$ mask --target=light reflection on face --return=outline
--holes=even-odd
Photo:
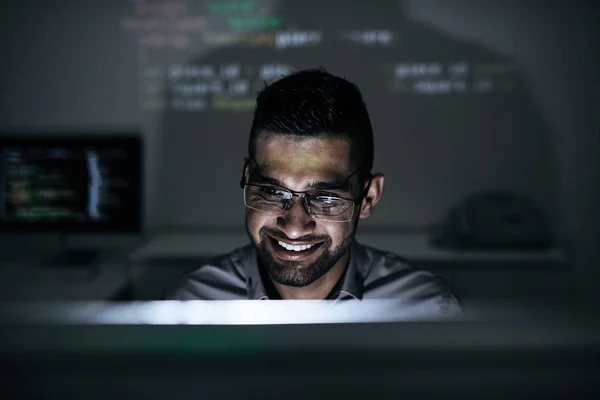
[[[348,222],[329,222],[314,220],[303,207],[301,199],[295,197],[292,206],[282,214],[273,214],[246,208],[246,228],[250,239],[257,249],[258,262],[275,282],[282,285],[301,287],[309,285],[328,273],[339,262],[343,262],[354,236],[358,219],[358,204],[356,208],[352,220]],[[281,186],[294,191],[303,191],[312,190],[311,184],[315,182],[343,182],[352,172],[350,162],[350,145],[344,138],[332,137],[316,137],[302,138],[263,132],[258,136],[256,144],[256,161],[260,169],[260,176],[266,177],[278,182]],[[312,252],[295,260],[284,259],[280,255],[281,251],[280,240],[294,243],[317,244]],[[357,195],[356,187],[348,187],[341,190],[333,190],[326,193],[354,199]],[[258,176],[249,171],[248,179],[249,183],[264,184]]]

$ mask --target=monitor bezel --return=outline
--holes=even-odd
[[[0,213],[0,233],[42,233],[65,234],[101,234],[105,233],[124,234],[138,234],[143,231],[144,189],[144,170],[143,165],[144,161],[143,140],[141,132],[135,131],[114,131],[106,132],[79,130],[75,131],[45,131],[12,133],[14,132],[0,132],[0,154],[6,146],[29,146],[38,144],[42,146],[87,146],[124,146],[132,150],[133,158],[130,164],[134,176],[139,178],[130,192],[136,197],[131,201],[138,205],[137,210],[132,210],[131,218],[120,223],[113,221],[104,223],[54,222],[38,222],[6,221]],[[0,162],[0,185],[4,185],[3,170],[3,164]],[[3,197],[4,195],[4,186],[1,191]],[[4,196],[2,201],[4,206]]]

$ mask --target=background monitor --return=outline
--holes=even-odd
[[[141,231],[142,203],[142,142],[139,134],[129,133],[93,133],[83,132],[60,132],[33,134],[0,134],[0,173],[2,196],[2,204],[0,212],[0,229],[12,231],[70,233],[136,233]]]

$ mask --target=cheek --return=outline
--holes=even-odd
[[[262,213],[251,209],[247,209],[246,214],[246,222],[248,230],[255,238],[258,242],[259,236],[259,232],[262,227],[268,226],[269,222],[269,218],[268,214]]]
[[[324,227],[325,233],[328,237],[329,236],[332,242],[332,246],[336,247],[349,235],[352,230],[352,223],[338,223],[340,224],[331,225]]]

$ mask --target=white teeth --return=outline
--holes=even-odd
[[[284,248],[291,251],[295,251],[297,252],[309,249],[314,245],[291,245],[281,241],[278,241],[278,244]]]

